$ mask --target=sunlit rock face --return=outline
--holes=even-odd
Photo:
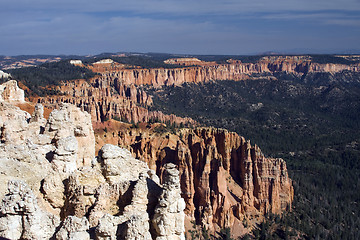
[[[9,102],[20,102],[20,103],[25,101],[24,98],[24,90],[20,89],[17,84],[17,81],[13,80],[11,80],[7,82],[0,85],[0,102],[6,101]]]
[[[148,163],[149,167],[155,171],[160,176],[165,177],[164,166],[171,163],[179,167],[181,195],[185,201],[185,213],[188,218],[212,231],[220,228],[238,226],[242,227],[244,222],[255,223],[262,220],[263,216],[267,213],[279,214],[290,209],[293,199],[293,191],[292,182],[288,175],[285,160],[265,157],[259,148],[252,145],[242,137],[235,133],[224,129],[210,128],[184,129],[175,134],[166,133],[161,135],[157,133],[138,131],[132,129],[119,131],[116,135],[120,136],[116,141],[122,146],[127,146],[136,157]]]

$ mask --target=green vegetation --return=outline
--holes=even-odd
[[[275,157],[281,157],[286,160],[290,176],[293,180],[295,195],[292,211],[280,217],[270,217],[253,232],[256,239],[289,239],[293,238],[308,239],[360,239],[360,119],[360,74],[345,71],[337,74],[308,74],[302,77],[282,73],[276,75],[277,80],[219,81],[203,84],[185,84],[181,87],[167,86],[160,90],[147,89],[154,97],[154,108],[169,113],[191,117],[203,124],[218,127],[223,127],[239,133],[259,145],[265,154]]]
[[[61,61],[59,62],[46,63],[36,67],[32,67],[13,69],[7,70],[12,76],[12,78],[17,80],[21,82],[29,88],[31,92],[26,94],[35,94],[40,96],[53,95],[59,93],[48,87],[59,85],[61,82],[70,80],[79,79],[87,79],[96,75],[93,72],[86,68],[81,67],[72,65],[67,61]]]
[[[196,225],[194,221],[192,221],[193,226],[192,224],[193,229],[188,231],[188,232],[190,236],[190,240],[233,240],[235,239],[231,238],[231,229],[227,227],[228,228],[224,228],[219,231],[214,233],[215,234],[210,234],[208,230],[204,227],[200,227]]]
[[[160,125],[154,129],[154,132],[161,134],[166,133],[170,133],[175,134],[177,129],[181,128],[183,125],[181,124],[179,125],[175,123],[171,123],[170,121],[166,121],[165,124],[166,125]]]
[[[360,62],[358,61],[354,61],[348,60],[342,57],[340,57],[333,55],[321,54],[323,55],[309,55],[312,57],[312,61],[317,63],[326,64],[326,63],[341,64],[349,65],[352,64]]]

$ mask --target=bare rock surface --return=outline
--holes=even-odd
[[[153,220],[154,227],[158,236],[156,239],[158,240],[173,239],[185,239],[184,232],[185,232],[184,225],[185,216],[184,212],[185,206],[185,202],[183,198],[181,198],[181,190],[180,185],[179,172],[174,164],[169,163],[164,166],[164,188],[162,193],[158,204],[155,210],[155,214]]]
[[[161,185],[159,180],[154,171],[150,170],[145,162],[135,159],[128,150],[112,145],[104,145],[96,158],[95,154],[95,144],[90,115],[69,104],[61,104],[59,108],[51,113],[48,120],[43,118],[43,106],[37,105],[32,116],[7,102],[0,102],[0,182],[0,197],[3,201],[0,205],[0,237],[11,239],[88,239],[92,238],[101,239],[156,239],[160,236],[152,220],[156,214],[155,210],[160,201],[169,201],[163,195],[164,189],[179,189],[179,182],[167,180]],[[171,237],[174,233],[160,233],[162,237]],[[179,192],[173,201],[180,201],[181,197]],[[178,224],[173,216],[171,225]],[[177,170],[173,168],[173,174],[180,175]],[[185,213],[181,211],[175,213],[181,216]],[[184,221],[179,229],[184,230]],[[178,232],[179,236],[184,232]]]
[[[23,102],[25,101],[24,94],[24,90],[20,89],[17,84],[17,81],[13,80],[9,80],[11,81],[5,82],[5,83],[0,85],[0,102],[4,101],[13,102]]]
[[[291,208],[293,193],[292,183],[288,176],[285,162],[281,159],[266,158],[257,146],[253,146],[242,137],[222,129],[206,128],[183,129],[179,135],[159,135],[128,133],[119,133],[118,143],[130,149],[141,161],[133,157],[130,151],[120,147],[108,144],[104,145],[95,157],[95,142],[90,115],[71,104],[59,104],[59,109],[53,110],[48,119],[44,119],[42,105],[37,105],[32,116],[7,102],[0,102],[0,195],[0,237],[12,239],[87,239],[91,238],[102,239],[184,239],[184,225],[185,213],[191,219],[212,231],[219,227],[241,225],[241,222],[259,218],[267,213],[278,213]]]
[[[49,239],[54,234],[56,226],[58,225],[60,221],[59,217],[53,215],[40,208],[38,205],[37,200],[31,189],[22,181],[9,181],[8,186],[8,194],[4,197],[0,206],[0,236],[5,238],[14,239]]]
[[[224,129],[208,128],[196,128],[194,129],[183,129],[176,134],[160,134],[129,129],[117,132],[113,135],[120,136],[117,140],[120,146],[128,147],[136,157],[146,162],[161,178],[165,182],[175,181],[165,170],[165,166],[169,163],[173,163],[179,171],[181,194],[186,203],[185,210],[186,218],[193,221],[211,231],[215,231],[220,228],[238,226],[243,229],[243,222],[247,222],[248,226],[255,224],[262,220],[263,216],[268,213],[280,214],[284,211],[291,209],[293,194],[292,182],[288,175],[285,160],[265,157],[259,147],[252,145],[242,137],[237,134]]]
[[[88,232],[89,228],[89,224],[88,220],[84,217],[82,218],[78,218],[75,216],[68,216],[63,222],[60,229],[56,234],[56,240],[89,240],[90,236]]]

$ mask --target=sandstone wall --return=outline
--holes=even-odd
[[[93,121],[104,121],[112,118],[124,121],[137,123],[138,122],[146,122],[156,119],[163,122],[169,121],[172,123],[194,124],[196,122],[191,119],[178,117],[172,114],[168,115],[158,111],[150,111],[146,108],[152,105],[152,98],[143,91],[137,88],[134,84],[126,85],[122,82],[115,79],[109,79],[102,77],[98,77],[89,81],[79,80],[67,83],[57,89],[63,94],[60,96],[51,96],[32,99],[32,101],[40,103],[50,109],[54,109],[58,107],[60,103],[70,103],[89,113]]]
[[[152,104],[152,98],[139,88],[140,85],[150,85],[154,87],[160,87],[164,85],[180,85],[184,83],[196,83],[207,82],[213,80],[236,80],[238,81],[253,78],[252,74],[261,74],[266,73],[269,79],[276,79],[271,73],[278,72],[285,72],[301,75],[310,72],[328,72],[333,73],[345,70],[354,71],[360,71],[359,65],[324,64],[313,63],[309,58],[300,57],[266,57],[262,59],[257,63],[242,63],[241,61],[229,60],[227,64],[221,64],[202,62],[201,66],[191,66],[182,68],[166,69],[162,68],[154,69],[144,69],[138,68],[130,69],[111,67],[105,71],[100,71],[99,75],[88,81],[80,80],[68,82],[57,88],[62,93],[61,96],[54,96],[32,99],[32,101],[38,102],[43,104],[48,108],[54,109],[62,102],[71,103],[88,112],[91,114],[93,121],[103,121],[113,118],[130,122],[146,122],[152,119],[157,119],[163,122],[168,121],[172,123],[195,124],[194,121],[188,118],[182,118],[172,115],[167,115],[157,111],[149,111],[148,109]]]
[[[293,197],[292,181],[289,179],[285,161],[281,159],[274,159],[265,157],[257,146],[251,146],[249,142],[235,133],[223,129],[207,128],[197,128],[193,129],[182,129],[176,134],[160,134],[135,129],[118,131],[113,134],[109,133],[112,141],[131,150],[135,157],[147,162],[150,168],[156,171],[157,175],[162,176],[164,164],[173,163],[179,167],[182,195],[186,203],[185,213],[190,218],[212,231],[228,226],[234,229],[238,226],[244,228],[243,222],[247,222],[249,226],[261,220],[262,216],[269,212],[279,214],[286,210],[290,210]]]
[[[114,81],[122,81],[126,84],[145,85],[150,85],[157,87],[164,85],[180,85],[185,82],[194,83],[206,82],[212,80],[242,80],[249,79],[249,75],[253,74],[262,73],[285,72],[289,73],[302,74],[309,72],[329,72],[333,73],[345,70],[354,71],[360,71],[360,65],[322,64],[313,63],[309,60],[280,59],[276,61],[272,61],[265,59],[257,63],[243,63],[235,61],[228,64],[216,64],[208,66],[198,66],[170,69],[166,69],[162,68],[158,69],[127,69],[104,73],[104,78],[113,80]]]

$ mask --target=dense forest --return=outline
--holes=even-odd
[[[169,86],[158,89],[147,89],[154,97],[154,108],[182,116],[189,116],[206,125],[226,128],[235,131],[259,145],[266,155],[283,158],[287,161],[289,173],[294,182],[295,196],[292,211],[282,216],[271,216],[252,233],[260,239],[286,239],[290,238],[321,239],[360,239],[360,110],[360,75],[356,73],[343,72],[336,74],[309,74],[299,77],[282,73],[276,76],[278,80],[215,81],[203,84],[185,84],[179,87]]]
[[[227,59],[232,59],[239,60],[244,63],[254,63],[258,62],[262,58],[268,55],[180,55],[160,54],[150,53],[145,55],[132,55],[124,57],[115,57],[109,56],[113,60],[121,63],[139,66],[146,68],[158,68],[162,67],[167,68],[172,67],[171,64],[165,64],[163,61],[170,58],[187,57],[194,57],[199,59],[203,61],[214,61],[220,64],[227,64]],[[310,57],[311,61],[315,63],[326,64],[324,63],[343,64],[348,65],[352,64],[356,64],[360,62],[360,61],[357,57],[353,58],[346,58],[334,55],[324,54],[313,54],[309,55],[298,55],[301,56],[306,56]],[[273,55],[274,57],[283,55]],[[104,55],[103,58],[107,58]],[[99,59],[99,57],[96,58]]]

